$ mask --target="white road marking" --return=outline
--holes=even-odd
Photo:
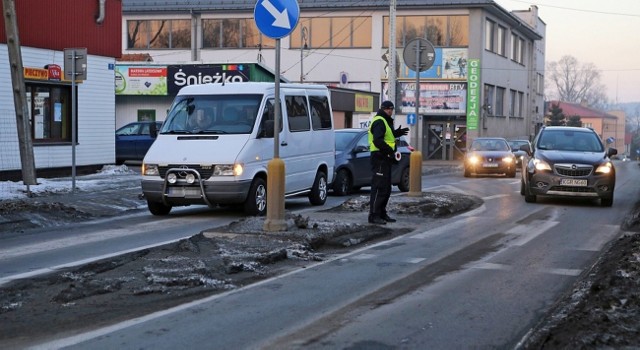
[[[427,259],[425,258],[412,258],[407,260],[408,263],[416,264],[421,262]]]
[[[499,195],[495,195],[484,197],[481,198],[484,200],[489,200],[499,198],[511,196],[508,194],[497,194]]]
[[[497,270],[508,271],[512,269],[512,267],[508,265],[492,263],[484,262],[478,262],[468,267],[478,269],[493,270]]]
[[[515,226],[505,233],[510,234],[516,235],[520,237],[509,243],[510,245],[521,246],[527,243],[538,236],[542,234],[556,225],[560,222],[549,220],[534,220],[529,224],[523,225],[519,225]]]
[[[572,269],[552,268],[548,268],[550,269],[546,269],[540,270],[540,272],[545,273],[557,275],[568,276],[577,276],[581,274],[583,270],[577,269]]]
[[[363,260],[372,259],[378,256],[374,254],[368,254],[364,253],[366,254],[361,254],[351,257],[351,259],[356,260]]]

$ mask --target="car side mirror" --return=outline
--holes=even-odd
[[[532,152],[531,147],[529,145],[525,144],[520,146],[519,149],[527,153],[528,156],[531,156]]]
[[[369,146],[359,145],[355,147],[353,151],[355,153],[368,152],[369,150]]]
[[[611,157],[618,154],[618,152],[616,148],[609,148],[607,151],[607,156],[610,157]]]

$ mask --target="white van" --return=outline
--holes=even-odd
[[[264,215],[266,210],[267,163],[274,155],[274,109],[275,83],[248,82],[244,83],[210,84],[188,86],[181,89],[174,101],[155,141],[144,158],[142,169],[142,191],[150,212],[155,215],[167,215],[174,206],[201,204],[210,206],[242,204],[248,215]],[[333,182],[335,155],[334,129],[329,91],[324,85],[280,84],[281,112],[278,156],[285,162],[285,196],[307,194],[312,205],[323,205],[327,199],[328,183]]]

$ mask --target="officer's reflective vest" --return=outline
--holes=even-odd
[[[373,140],[373,135],[371,132],[371,127],[375,121],[380,120],[384,122],[386,129],[384,137],[384,141],[389,145],[392,150],[395,150],[395,138],[393,134],[393,131],[389,125],[384,117],[377,115],[373,118],[369,127],[368,138],[369,147],[371,152],[380,150],[374,145]]]

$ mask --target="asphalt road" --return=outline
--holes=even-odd
[[[597,203],[543,199],[534,204],[526,203],[519,194],[519,180],[489,177],[464,179],[461,173],[449,176],[434,175],[425,179],[423,185],[427,191],[463,192],[481,197],[486,204],[476,210],[447,219],[430,221],[409,234],[357,250],[260,283],[120,324],[49,343],[45,347],[59,347],[103,349],[144,347],[162,349],[181,347],[248,348],[423,348],[440,349],[463,348],[515,348],[526,334],[546,313],[555,300],[571,286],[595,261],[604,245],[621,234],[620,224],[639,196],[640,186],[637,182],[638,165],[619,162],[618,167],[618,184],[613,208],[602,208]]]

